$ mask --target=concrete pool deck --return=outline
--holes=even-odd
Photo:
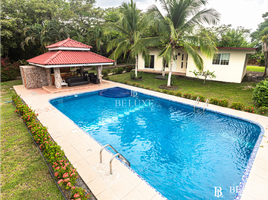
[[[39,114],[38,118],[44,126],[48,127],[48,130],[53,139],[61,146],[69,160],[77,169],[81,177],[91,190],[98,200],[116,200],[120,199],[129,200],[135,199],[144,200],[156,200],[165,199],[156,191],[151,187],[135,173],[116,159],[113,162],[113,175],[109,174],[109,162],[112,156],[107,150],[103,151],[103,163],[100,162],[99,152],[102,146],[75,124],[67,117],[55,108],[49,102],[50,99],[63,96],[86,92],[118,86],[155,96],[194,105],[195,101],[166,94],[114,82],[106,81],[102,84],[98,85],[94,85],[77,90],[67,91],[59,93],[49,93],[41,89],[34,89],[28,90],[22,85],[14,86],[15,91],[20,95],[25,102]],[[242,196],[242,200],[267,199],[268,193],[268,117],[258,115],[213,105],[209,105],[208,109],[244,118],[258,123],[263,126],[265,133],[259,149],[252,168],[244,191]],[[198,104],[203,107],[204,103]],[[216,194],[210,194],[213,196]]]

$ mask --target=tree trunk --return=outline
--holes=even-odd
[[[263,77],[268,77],[268,51],[266,51],[264,52],[265,60],[265,69]]]
[[[137,76],[138,64],[138,58],[139,57],[135,56],[135,76],[137,79],[138,74]]]
[[[170,66],[168,78],[167,86],[171,86],[171,81],[172,69],[173,63],[174,59],[173,61],[174,58],[173,53],[172,51],[172,56]]]
[[[85,67],[80,67],[80,75],[83,76],[84,68]]]
[[[165,75],[166,62],[165,63],[163,66],[162,72],[162,76],[164,79]]]
[[[268,47],[267,42],[264,42],[263,44],[264,50],[265,64],[265,70],[263,76],[264,77],[268,77]]]

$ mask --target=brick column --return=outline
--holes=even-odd
[[[101,83],[102,81],[102,66],[100,65],[98,66],[97,67],[97,77],[100,81]]]
[[[45,69],[46,73],[46,77],[48,85],[49,86],[53,85],[52,84],[52,79],[51,72],[51,68],[47,68]]]
[[[61,89],[62,88],[61,83],[61,79],[62,81],[60,74],[60,68],[54,68],[54,73],[55,81],[55,85],[57,89]]]

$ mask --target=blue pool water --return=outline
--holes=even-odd
[[[261,131],[259,126],[237,119],[207,111],[203,115],[201,110],[193,111],[193,107],[139,93],[135,93],[121,88],[112,88],[112,89],[70,96],[51,100],[51,104],[67,116],[89,134],[102,144],[110,144],[129,160],[133,169],[164,196],[170,200],[185,199],[220,199],[215,194],[215,187],[223,189],[221,199],[234,199],[235,193],[232,188],[239,185],[251,153]]]

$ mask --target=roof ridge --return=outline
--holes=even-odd
[[[87,47],[91,47],[91,46],[80,42],[75,40],[69,39],[72,41],[83,46]]]
[[[57,53],[56,53],[43,63],[47,64],[51,61],[57,56],[61,53],[63,52],[61,51],[57,51]]]

